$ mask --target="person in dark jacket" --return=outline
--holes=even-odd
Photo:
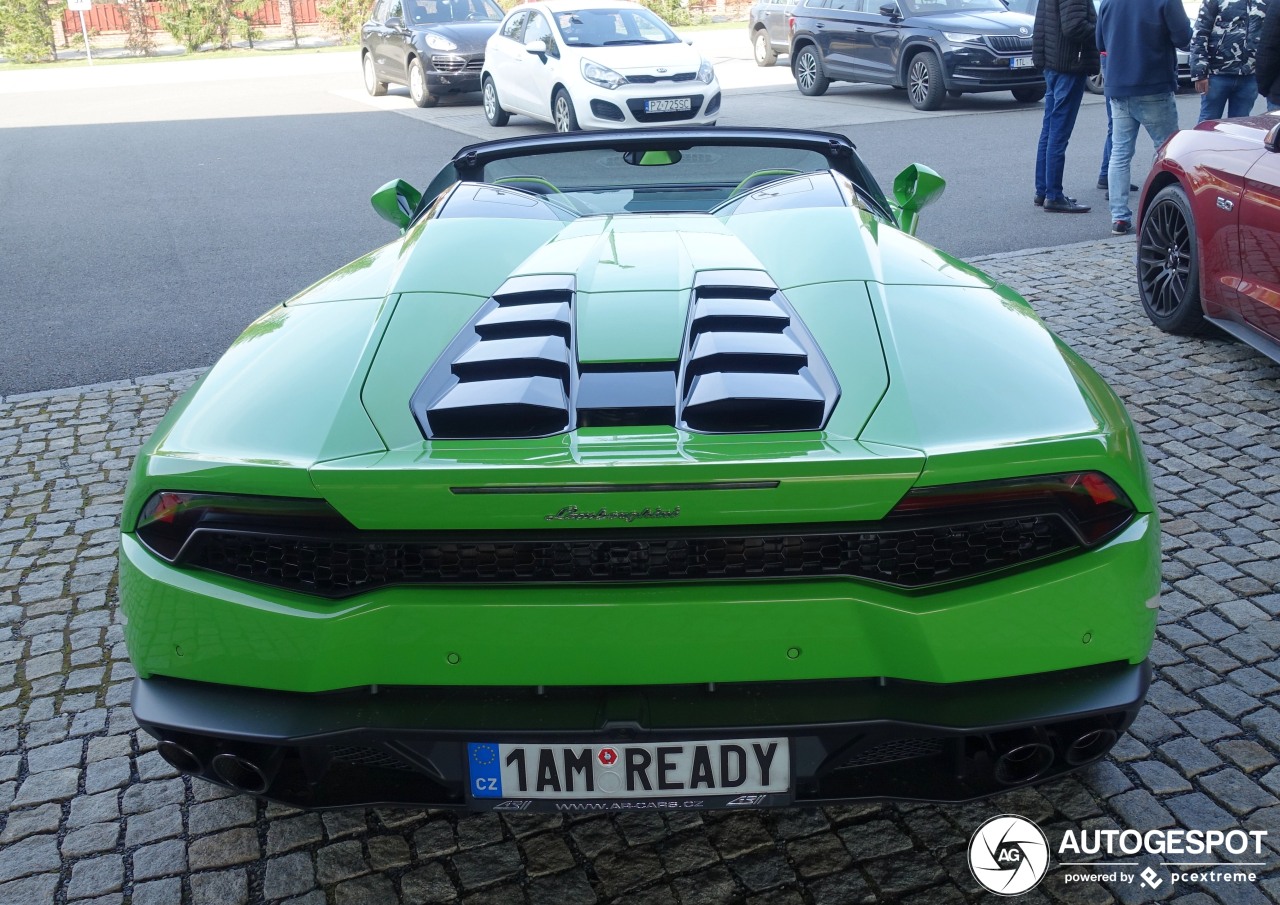
[[[1131,231],[1133,214],[1129,206],[1131,166],[1139,127],[1145,127],[1157,149],[1179,127],[1175,95],[1177,87],[1176,50],[1190,45],[1191,24],[1180,0],[1102,0],[1097,19],[1097,47],[1107,53],[1108,70],[1104,88],[1112,116],[1112,149],[1108,177],[1113,236]]]
[[[1266,100],[1268,111],[1280,110],[1280,0],[1277,0],[1277,6],[1273,14],[1265,18],[1256,53],[1255,68],[1258,94]]]
[[[1203,0],[1193,28],[1190,58],[1191,73],[1196,89],[1202,95],[1199,122],[1222,118],[1225,109],[1229,117],[1247,116],[1251,113],[1257,94],[1255,71],[1256,50],[1267,8],[1267,0]]]
[[[1038,144],[1035,180],[1035,204],[1042,205],[1046,212],[1083,213],[1091,209],[1066,196],[1062,185],[1066,150],[1079,110],[1087,77],[1099,72],[1099,56],[1094,41],[1096,17],[1091,0],[1041,0],[1036,11],[1033,39],[1033,59],[1036,66],[1043,70],[1046,83],[1043,120]]]

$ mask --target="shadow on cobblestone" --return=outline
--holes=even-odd
[[[1069,828],[1264,828],[1280,852],[1280,592],[1280,443],[1277,439],[1280,368],[1247,348],[1219,337],[1184,340],[1160,334],[1143,317],[1133,287],[1132,242],[1110,242],[991,258],[980,264],[1024,293],[1047,323],[1115,386],[1144,434],[1162,509],[1166,582],[1149,705],[1108,761],[1052,784],[961,807],[864,805],[744,814],[634,814],[566,820],[558,816],[485,817],[387,809],[311,814],[259,803],[174,774],[133,722],[128,706],[131,671],[122,639],[115,584],[117,517],[130,460],[170,405],[198,376],[187,373],[0,399],[0,893],[0,905],[69,902],[222,905],[276,901],[313,905],[452,902],[479,903],[825,903],[882,902],[933,905],[981,901],[963,855],[970,835],[985,818],[1008,811],[1035,819],[1055,841]],[[1279,854],[1256,885],[1177,887],[1065,885],[1059,868],[1021,902],[1103,903],[1112,901],[1265,902],[1280,898]]]

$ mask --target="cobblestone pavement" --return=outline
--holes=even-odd
[[[1223,338],[1180,339],[1159,334],[1142,316],[1133,288],[1132,241],[1105,242],[990,259],[982,265],[1025,291],[1046,320],[1113,383],[1142,429],[1162,499],[1166,581],[1150,702],[1109,760],[1062,781],[967,806],[860,806],[754,813],[502,818],[381,809],[313,814],[268,806],[174,774],[135,725],[127,705],[131,676],[116,603],[116,521],[126,473],[135,451],[194,373],[0,399],[0,883],[0,903],[228,904],[284,900],[305,905],[460,901],[468,903],[844,903],[868,901],[937,905],[981,900],[963,853],[970,835],[987,817],[1007,811],[1035,819],[1055,838],[1068,828],[1267,828],[1269,851],[1257,883],[1189,885],[1166,879],[1155,892],[1135,884],[1066,884],[1058,867],[1024,903],[1176,900],[1190,905],[1280,900],[1280,592],[1280,454],[1277,433],[1280,367]]]

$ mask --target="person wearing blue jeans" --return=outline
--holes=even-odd
[[[1198,122],[1223,118],[1224,111],[1228,117],[1241,117],[1250,115],[1258,95],[1256,78],[1253,74],[1237,75],[1212,73],[1205,78],[1195,82],[1196,89],[1201,95],[1201,106]]]
[[[1229,117],[1247,116],[1251,113],[1258,91],[1255,69],[1255,59],[1267,8],[1267,0],[1203,0],[1193,28],[1190,58],[1191,73],[1196,89],[1201,95],[1201,108],[1198,122],[1222,118],[1225,111]]]
[[[1042,199],[1046,210],[1052,212],[1087,212],[1090,208],[1067,198],[1062,185],[1065,166],[1066,149],[1077,118],[1085,86],[1085,75],[1060,73],[1048,68],[1044,72],[1046,84],[1042,125],[1037,152],[1035,183],[1036,199]]]
[[[1076,121],[1087,77],[1098,72],[1098,55],[1093,39],[1096,15],[1090,0],[1041,0],[1037,8],[1033,38],[1033,61],[1043,72],[1046,84],[1043,119],[1037,147],[1034,204],[1043,206],[1045,212],[1084,213],[1091,209],[1066,196],[1063,186],[1066,150]]]
[[[1139,128],[1144,126],[1154,145],[1158,149],[1178,128],[1178,114],[1173,92],[1108,99],[1112,120],[1112,149],[1108,174],[1108,195],[1113,226],[1112,234],[1123,235],[1131,230],[1133,215],[1129,202],[1131,167]]]
[[[1108,188],[1113,235],[1124,235],[1132,229],[1133,213],[1129,205],[1131,166],[1139,128],[1144,126],[1157,148],[1178,129],[1177,112],[1174,96],[1177,88],[1176,50],[1187,47],[1191,38],[1191,23],[1179,0],[1102,0],[1098,14],[1096,36],[1098,49],[1106,53],[1108,70],[1104,88],[1112,120],[1112,146],[1108,171]]]

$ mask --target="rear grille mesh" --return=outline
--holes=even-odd
[[[913,739],[895,739],[864,750],[852,756],[839,765],[837,769],[860,767],[876,765],[934,756],[943,750],[943,741],[937,738],[917,738]]]
[[[1073,531],[1056,515],[1030,515],[962,525],[885,529],[882,523],[860,531],[711,537],[674,533],[639,535],[618,532],[589,538],[465,539],[455,534],[447,539],[394,537],[373,533],[345,539],[285,537],[258,532],[198,529],[177,562],[272,586],[335,598],[393,585],[609,582],[835,577],[857,578],[904,587],[920,587],[1002,569],[1079,546]]]
[[[416,769],[400,758],[386,751],[370,747],[352,746],[335,746],[330,749],[331,757],[336,761],[347,763],[358,766],[407,771],[412,771]]]

